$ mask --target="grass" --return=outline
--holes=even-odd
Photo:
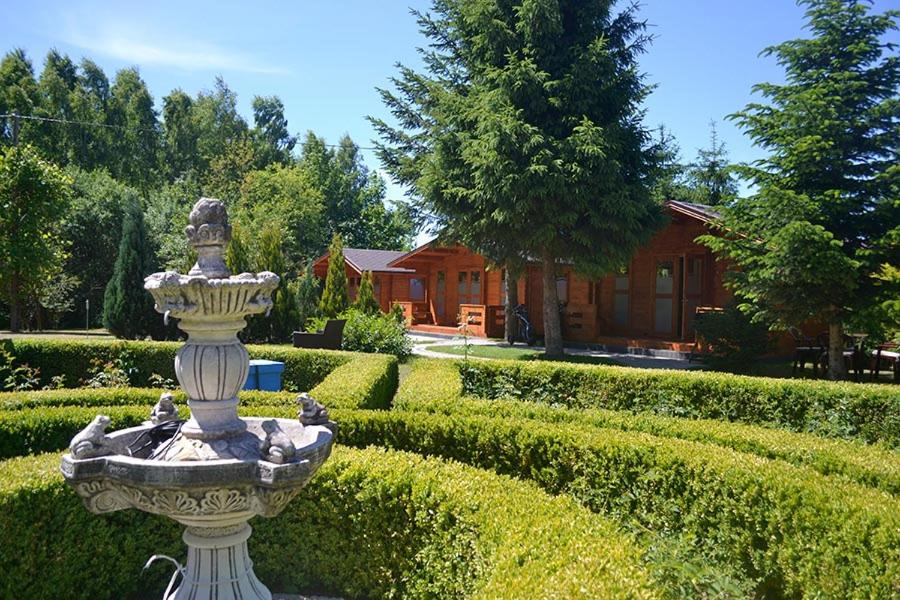
[[[531,348],[511,346],[481,345],[470,345],[468,349],[468,356],[478,358],[512,360],[552,360],[562,362],[593,364],[619,365],[619,363],[609,358],[577,355],[566,355],[561,358],[547,359],[542,352]],[[461,344],[453,345],[433,344],[423,348],[434,352],[462,356],[466,355],[465,347]]]

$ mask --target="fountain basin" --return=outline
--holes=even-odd
[[[296,454],[282,465],[264,459],[158,460],[120,454],[78,459],[67,453],[62,459],[61,470],[65,478],[74,487],[89,511],[99,514],[131,508],[170,517],[186,525],[196,527],[213,526],[220,527],[243,522],[254,516],[275,517],[309,480],[330,454],[334,435],[332,429],[323,425],[303,425],[296,420],[276,419],[279,426],[290,438],[296,448]],[[109,445],[122,451],[154,425],[148,424],[117,431],[109,435]],[[265,439],[262,423],[273,419],[245,418],[247,435]]]

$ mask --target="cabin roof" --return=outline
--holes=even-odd
[[[389,263],[408,254],[404,251],[380,250],[371,249],[344,248],[343,253],[345,261],[355,270],[360,273],[367,271],[378,272],[403,273],[413,273],[415,270],[398,267],[389,266]],[[327,252],[317,262],[328,258]]]
[[[706,223],[709,223],[720,219],[722,215],[714,207],[707,205],[682,201],[670,200],[665,203],[671,210],[694,218]]]

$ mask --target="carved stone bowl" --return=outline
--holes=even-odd
[[[247,460],[224,459],[181,461],[152,460],[120,454],[80,459],[67,454],[62,458],[61,471],[91,512],[99,514],[132,508],[170,517],[188,526],[201,527],[214,525],[218,527],[241,523],[256,515],[268,517],[276,516],[309,480],[330,454],[333,441],[333,429],[319,425],[303,425],[295,420],[277,419],[279,427],[290,437],[296,448],[295,455],[281,465],[263,459]],[[111,446],[123,449],[153,425],[146,424],[108,434]],[[245,418],[248,432],[261,431],[261,423],[271,419]]]
[[[264,313],[272,307],[272,292],[278,287],[279,279],[274,273],[266,272],[255,274],[246,273],[222,278],[209,278],[203,275],[184,275],[171,271],[152,274],[145,279],[145,287],[153,296],[158,312],[181,319],[222,322],[227,330],[231,328],[231,322],[251,314]],[[238,327],[243,327],[243,320]]]

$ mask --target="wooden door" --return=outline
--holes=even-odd
[[[702,305],[705,292],[706,266],[705,256],[700,254],[694,255],[689,254],[684,257],[683,296],[683,316],[682,320],[683,326],[681,334],[683,339],[691,340],[695,339],[694,324],[694,319],[697,307]]]

